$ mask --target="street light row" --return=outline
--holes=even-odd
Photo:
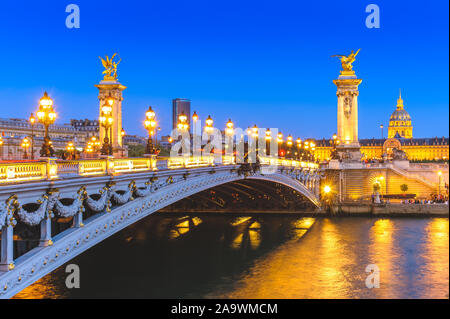
[[[43,96],[39,101],[39,107],[36,113],[37,119],[45,128],[44,141],[40,151],[41,157],[52,157],[55,153],[52,146],[52,142],[49,135],[49,126],[55,122],[57,115],[53,108],[53,101],[45,91]],[[114,97],[111,95],[106,98],[100,110],[99,123],[105,130],[105,136],[100,151],[102,155],[112,155],[112,134],[111,130],[114,121],[113,114]],[[153,139],[156,134],[157,126],[156,114],[150,105],[145,114],[144,126],[148,132],[148,138],[146,150],[146,154],[154,154],[158,152],[153,143]],[[22,142],[21,146],[26,150],[31,145],[31,159],[34,159],[34,126],[36,123],[36,118],[32,112],[29,119],[32,128],[31,143],[26,137]],[[85,148],[85,152],[90,153],[97,151],[102,143],[96,137],[92,137],[87,143]],[[296,144],[298,149],[310,150],[314,152],[316,144],[311,141],[303,141],[297,137]],[[180,130],[189,130],[188,116],[181,112],[178,117],[177,128]],[[280,131],[275,138],[280,145],[284,143],[290,148],[295,144],[292,135],[288,135],[285,142],[283,138],[283,134]],[[214,121],[209,114],[205,121],[204,131],[212,134]],[[226,124],[225,131],[227,135],[234,135],[234,123],[229,119]],[[248,136],[257,138],[259,129],[256,124],[252,127],[247,129]],[[75,154],[76,149],[73,142],[68,142],[66,149],[69,153]],[[272,138],[270,128],[265,131],[265,140],[269,142]],[[195,126],[199,118],[198,114],[194,111],[192,118]],[[335,145],[339,142],[334,134],[333,139]],[[0,136],[0,147],[3,143],[3,139]],[[121,136],[125,136],[125,132],[122,128]]]

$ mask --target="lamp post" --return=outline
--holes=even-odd
[[[27,152],[27,150],[30,145],[29,141],[27,137],[25,137],[22,141],[21,146],[24,150],[23,160],[24,159],[28,159]]]
[[[114,98],[111,96],[106,99],[104,104],[101,109],[101,114],[99,120],[100,124],[105,130],[105,136],[101,150],[101,155],[112,155],[111,133],[110,131],[114,120],[112,114],[112,107],[114,103]]]
[[[146,147],[146,154],[154,154],[155,150],[153,143],[153,137],[155,133],[155,129],[157,124],[156,119],[156,115],[151,106],[149,106],[149,108],[146,113],[146,118],[144,122],[144,125],[147,130],[149,135]]]
[[[283,141],[283,135],[280,130],[277,136],[277,141],[278,145],[279,153],[280,156],[284,156],[284,153],[282,149]]]
[[[310,145],[311,149],[310,156],[310,160],[315,161],[315,155],[314,157],[315,147],[316,146],[315,142],[311,142]]]
[[[258,136],[259,138],[258,134],[259,130],[256,124],[251,128],[251,135],[254,141],[255,145],[255,149],[256,157],[258,157],[259,153],[259,149]]]
[[[3,158],[3,142],[4,144],[3,138],[4,137],[0,136],[0,152],[1,150],[0,155],[0,160],[4,159]]]
[[[384,127],[381,123],[380,127],[381,131],[381,139],[383,139],[384,138],[383,133],[383,129]]]
[[[300,159],[301,148],[301,144],[302,142],[301,138],[297,138],[296,142],[297,152],[297,159]]]
[[[438,183],[438,192],[439,198],[441,193],[440,189],[441,185],[441,181],[442,171],[438,171],[439,182]]]
[[[68,154],[72,156],[72,159],[76,160],[75,159],[76,155],[75,154],[75,146],[73,142],[72,141],[68,142],[68,143],[66,147],[66,151],[67,149]]]
[[[225,149],[228,149],[230,146],[231,148],[231,149],[228,154],[230,153],[233,154],[233,145],[234,127],[234,123],[229,119],[226,124],[225,131],[226,140],[225,141]]]
[[[287,142],[286,142],[288,150],[287,151],[287,155],[291,155],[288,157],[292,157],[291,153],[292,153],[293,138],[292,135],[289,134],[287,138]]]
[[[31,113],[29,120],[29,121],[31,125],[32,132],[31,137],[31,160],[34,160],[34,127],[36,120],[33,113]]]
[[[210,115],[209,114],[206,120],[205,121],[205,125],[206,123],[204,130],[205,128],[205,130],[208,134],[212,133],[213,129],[213,124],[214,122]]]
[[[122,127],[121,131],[121,135],[122,149],[121,148],[122,154],[122,159],[124,156],[124,141],[125,131]]]
[[[183,112],[181,112],[178,117],[177,128],[179,136],[181,132],[181,140],[180,137],[181,142],[181,146],[179,151],[184,155],[185,151],[189,151],[190,147],[189,142],[190,144],[190,140],[188,137],[187,142],[185,138],[189,132],[189,128],[188,119],[187,115]],[[187,146],[187,150],[186,149]]]
[[[40,151],[40,155],[43,157],[51,157],[54,155],[54,151],[52,147],[52,143],[48,131],[49,125],[53,124],[56,119],[56,114],[53,108],[53,100],[48,96],[47,92],[44,92],[44,96],[40,100],[39,105],[39,109],[37,115],[39,122],[43,124],[45,128],[44,138],[44,142]]]
[[[197,122],[199,118],[197,113],[196,112],[195,110],[192,116],[193,126],[193,135],[196,135],[197,127]]]
[[[265,134],[266,150],[266,154],[267,156],[271,155],[270,152],[270,143],[272,138],[271,136],[271,132],[269,128],[267,129],[266,130]]]

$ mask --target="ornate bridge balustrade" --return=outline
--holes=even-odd
[[[141,158],[120,159],[109,158],[80,160],[61,160],[51,159],[39,161],[27,162],[18,162],[0,163],[0,184],[26,182],[41,180],[52,179],[98,175],[104,175],[156,170],[156,155],[149,158]]]
[[[182,165],[197,165],[201,167],[156,169],[156,161],[145,159],[137,159],[70,161],[57,161],[53,163],[44,163],[46,175],[49,164],[58,168],[57,178],[44,179],[27,183],[15,184],[11,183],[0,185],[0,219],[1,241],[0,278],[0,297],[10,297],[27,286],[84,251],[131,224],[177,201],[207,189],[231,182],[246,179],[262,180],[282,184],[299,192],[315,205],[320,206],[318,194],[321,176],[321,171],[314,165],[280,161],[271,174],[262,173],[261,167],[230,164],[216,165],[210,162],[205,167],[203,162],[193,158]],[[264,159],[260,159],[263,167],[267,165]]]

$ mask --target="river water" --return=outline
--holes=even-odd
[[[231,298],[449,298],[449,218],[371,218],[367,217],[323,218],[305,218],[283,215],[238,216],[234,215],[203,215],[191,216],[155,214],[124,230],[85,252],[69,263],[80,266],[80,289],[68,289],[65,284],[66,274],[64,265],[18,294],[16,298]],[[368,264],[375,264],[379,270],[379,288],[368,289],[365,282],[368,275],[365,271]]]

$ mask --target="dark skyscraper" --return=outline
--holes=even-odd
[[[173,129],[177,128],[178,116],[179,114],[184,113],[187,117],[188,123],[190,126],[190,118],[191,120],[190,113],[190,100],[186,99],[178,98],[174,99],[173,100]]]

